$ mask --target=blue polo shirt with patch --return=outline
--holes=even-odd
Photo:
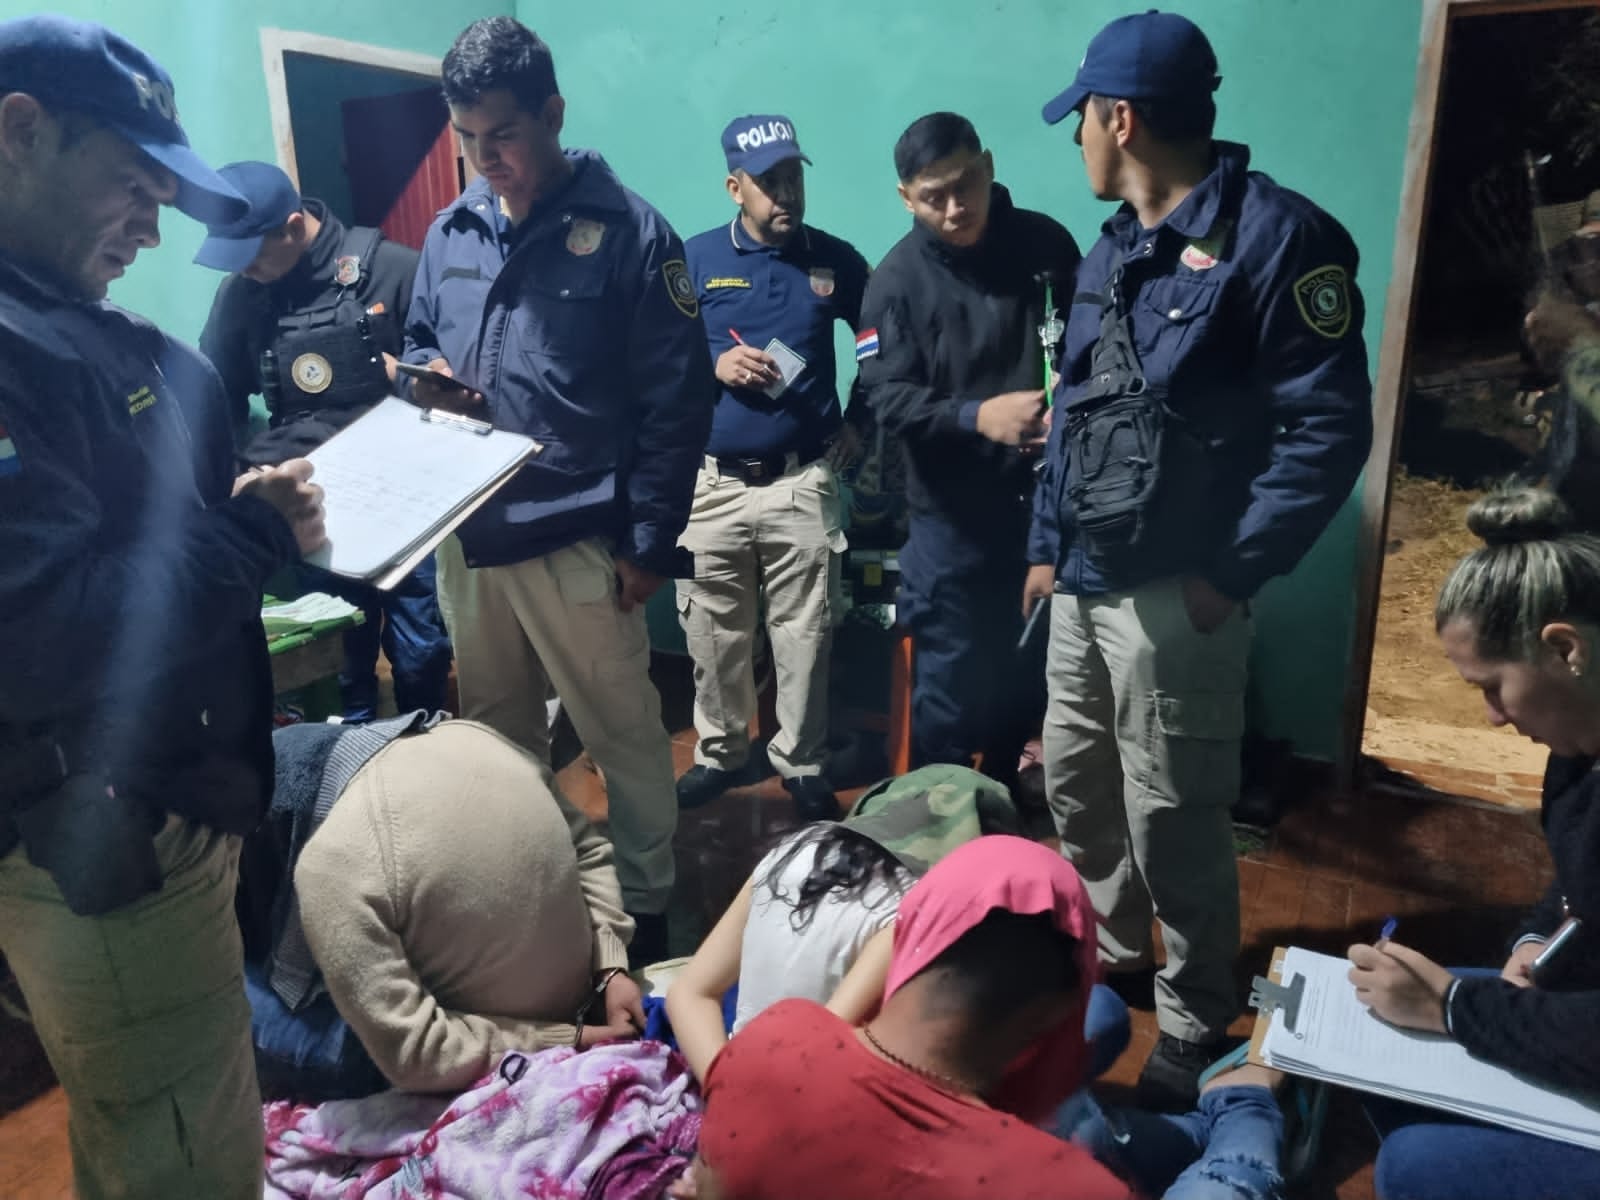
[[[737,217],[686,242],[686,261],[698,296],[713,361],[734,346],[733,330],[751,347],[763,351],[775,337],[806,361],[803,372],[776,400],[758,388],[722,387],[716,403],[707,453],[718,458],[765,457],[796,452],[804,458],[816,457],[841,424],[833,325],[840,320],[857,332],[869,266],[851,244],[805,224],[780,248],[753,240]]]

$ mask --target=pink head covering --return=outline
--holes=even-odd
[[[1077,872],[1058,853],[1024,838],[993,834],[968,842],[934,865],[903,897],[896,920],[891,961],[885,989],[885,1001],[996,909],[1020,915],[1051,914],[1056,928],[1076,939],[1083,998],[1061,1025],[1043,1036],[1010,1066],[990,1101],[1029,1122],[1041,1121],[1086,1080],[1088,1055],[1083,1031],[1088,992],[1099,976],[1095,914]]]

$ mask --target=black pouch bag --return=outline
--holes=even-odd
[[[1166,414],[1160,397],[1148,387],[1134,344],[1121,294],[1121,267],[1108,280],[1105,292],[1097,298],[1102,305],[1101,332],[1091,357],[1089,384],[1067,407],[1065,436],[1066,464],[1063,517],[1076,527],[1091,553],[1112,554],[1138,545],[1145,532],[1147,515],[1160,481]]]
[[[12,814],[30,862],[51,874],[71,911],[80,916],[97,916],[117,909],[162,886],[162,877],[153,839],[164,818],[159,811],[137,799],[119,792],[101,772],[72,773],[54,792],[16,808]]]

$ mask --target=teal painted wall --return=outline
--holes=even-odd
[[[22,16],[45,7],[108,25],[154,56],[174,77],[179,111],[192,144],[213,164],[249,158],[275,160],[259,37],[261,26],[319,34],[441,57],[462,27],[479,16],[513,11],[512,1],[459,0],[446,6],[411,0],[344,0],[334,5],[315,0],[137,0],[133,3],[104,0],[0,0],[0,17]],[[163,245],[142,254],[128,275],[113,287],[111,299],[149,317],[178,336],[197,340],[220,276],[189,262],[203,234],[200,226],[171,209],[162,216]]]
[[[809,220],[853,241],[874,262],[904,232],[908,219],[894,193],[892,143],[911,119],[937,108],[955,109],[971,117],[995,155],[999,175],[1022,204],[1050,212],[1087,244],[1110,211],[1087,192],[1069,123],[1050,129],[1037,116],[1041,103],[1070,81],[1089,39],[1108,19],[1146,6],[1130,0],[925,0],[912,6],[824,0],[785,6],[708,0],[687,4],[613,0],[602,8],[521,0],[517,14],[550,42],[568,107],[567,141],[602,149],[624,180],[656,204],[685,236],[728,218],[718,134],[730,118],[749,111],[780,111],[792,117],[814,165],[809,176]],[[1219,135],[1251,144],[1256,166],[1310,195],[1348,225],[1364,256],[1360,280],[1368,302],[1366,333],[1374,361],[1391,262],[1420,29],[1421,0],[1185,0],[1167,4],[1206,28],[1220,59]],[[1271,584],[1259,601],[1254,704],[1257,727],[1292,740],[1302,752],[1327,757],[1335,751],[1353,611],[1356,512],[1352,503],[1292,577]]]

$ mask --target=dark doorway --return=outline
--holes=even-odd
[[[308,53],[285,50],[283,68],[301,193],[321,199],[343,222],[380,227],[388,238],[418,248],[435,213],[458,195],[462,186],[461,165],[436,78]]]

